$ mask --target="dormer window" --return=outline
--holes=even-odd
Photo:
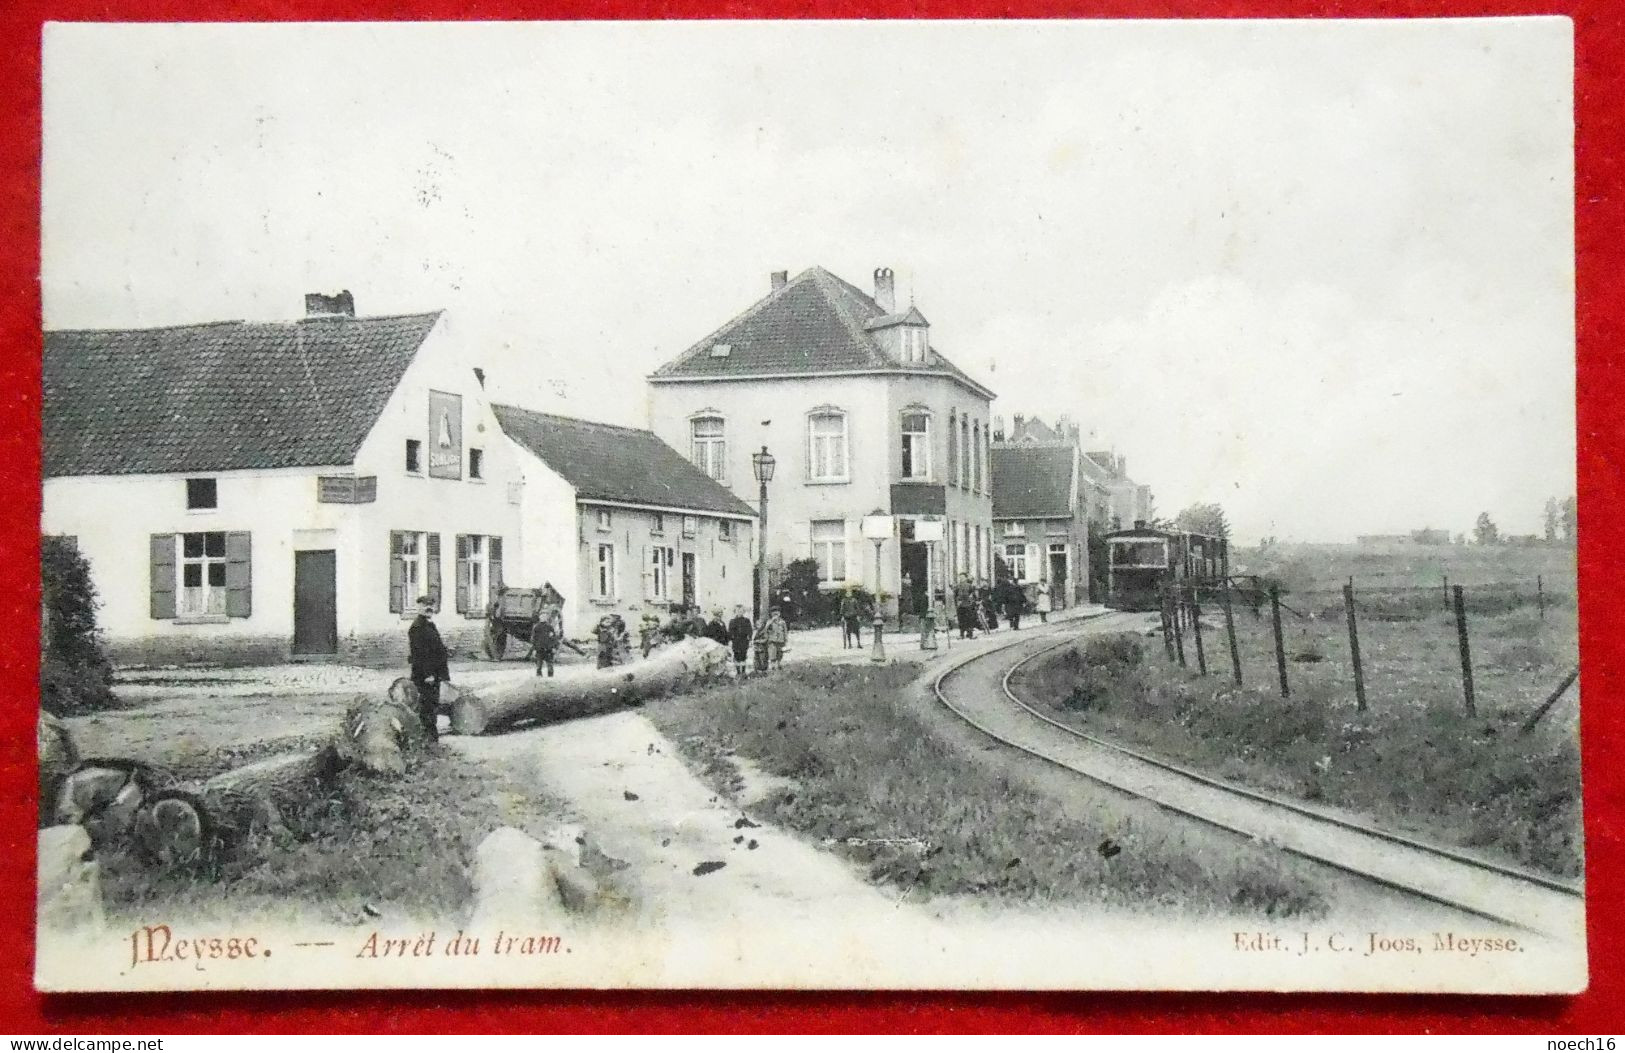
[[[927,336],[927,331],[924,327],[906,326],[901,331],[902,349],[902,359],[905,363],[914,364],[924,364],[927,360],[928,343]]]

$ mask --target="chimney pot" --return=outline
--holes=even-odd
[[[893,269],[887,267],[879,267],[874,272],[874,299],[884,312],[891,314],[896,313],[895,280]]]
[[[770,276],[771,286],[771,291],[776,292],[782,289],[787,285],[788,277],[788,272],[784,270],[772,271]]]
[[[336,294],[309,293],[305,294],[305,317],[355,317],[354,299],[350,291],[346,289]]]

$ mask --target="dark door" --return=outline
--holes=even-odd
[[[293,654],[303,656],[332,655],[337,653],[336,584],[336,555],[334,550],[295,551]]]
[[[685,552],[682,556],[682,603],[685,608],[692,608],[696,603],[696,558],[694,554]]]
[[[1067,575],[1067,554],[1062,551],[1049,553],[1052,605],[1058,608],[1062,606],[1070,606],[1071,600]]]
[[[922,542],[904,541],[901,545],[901,563],[902,589],[900,613],[910,615],[924,614],[926,600],[928,546]]]

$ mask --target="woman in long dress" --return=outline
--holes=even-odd
[[[1048,581],[1040,581],[1036,589],[1035,608],[1042,623],[1047,623],[1047,616],[1052,608],[1050,587]]]

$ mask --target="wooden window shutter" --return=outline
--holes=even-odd
[[[502,562],[503,564],[502,541],[500,537],[492,536],[487,539],[488,553],[488,592],[491,600],[495,600],[503,585]]]
[[[469,605],[470,582],[469,545],[468,535],[455,535],[455,610],[459,613],[467,613]]]
[[[389,534],[389,571],[388,575],[389,589],[389,611],[402,614],[407,608],[407,598],[405,594],[405,568],[400,558],[404,545],[402,532],[392,530]]]
[[[642,577],[643,599],[647,601],[655,600],[654,587],[654,551],[653,546],[644,545],[643,549],[642,568]]]
[[[154,619],[172,619],[176,617],[176,535],[172,534],[150,534],[150,617]]]
[[[427,594],[431,596],[437,607],[441,601],[441,586],[442,582],[440,552],[440,535],[436,533],[424,534],[427,557]],[[416,597],[410,598],[415,601]]]
[[[251,581],[251,531],[232,531],[226,533],[226,612],[228,617],[243,618],[250,617],[252,612]]]

